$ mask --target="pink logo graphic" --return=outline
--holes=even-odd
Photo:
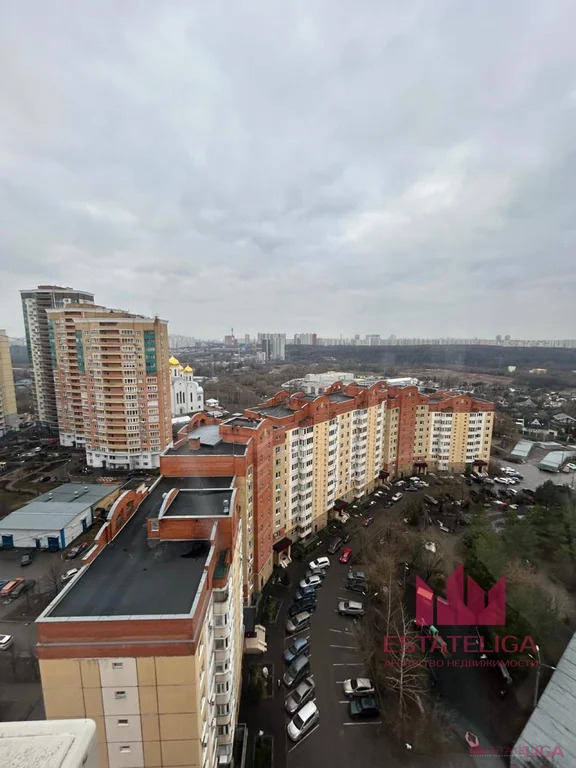
[[[503,577],[489,590],[487,604],[485,591],[468,575],[466,582],[467,592],[466,599],[464,593],[464,568],[461,564],[448,578],[446,584],[446,599],[436,596],[436,622],[434,618],[434,591],[421,579],[416,577],[416,621],[429,625],[489,625],[494,626],[505,625],[506,599],[505,577]]]

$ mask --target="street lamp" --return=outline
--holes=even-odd
[[[537,644],[535,647],[537,654],[537,658],[536,658],[530,654],[527,654],[532,660],[537,661],[536,679],[535,684],[533,704],[534,710],[537,706],[538,698],[540,675],[540,670],[541,666],[543,666],[554,671],[556,670],[556,667],[546,664],[542,664],[540,656],[540,649]]]

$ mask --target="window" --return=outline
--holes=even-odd
[[[115,669],[123,669],[123,662],[112,662],[112,668]]]
[[[124,754],[132,752],[131,751],[131,747],[127,745],[125,745],[120,747],[120,752]]]
[[[126,696],[126,691],[122,690],[117,690],[119,691],[115,691],[115,699],[126,699],[127,695]]]
[[[216,711],[217,716],[224,716],[229,714],[230,710],[230,705],[228,704],[218,704],[216,708],[217,712]]]
[[[127,726],[128,724],[128,719],[126,718],[119,718],[117,722],[118,724],[118,726]]]
[[[221,725],[217,727],[217,732],[219,736],[224,736],[229,734],[229,726],[227,725]]]
[[[228,638],[224,638],[224,639],[217,638],[215,641],[215,649],[218,650],[223,650],[227,648],[228,648]]]

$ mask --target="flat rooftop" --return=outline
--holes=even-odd
[[[283,405],[265,406],[267,405],[257,405],[250,409],[251,410],[272,418],[284,418],[293,415],[295,411],[294,410]]]
[[[173,542],[162,542],[150,547],[147,538],[146,519],[156,511],[145,500],[120,532],[102,551],[48,613],[47,617],[61,618],[68,617],[128,616],[139,617],[172,614],[189,614],[193,605],[211,546],[209,540]]]
[[[222,423],[228,426],[237,426],[246,428],[255,429],[262,423],[262,419],[250,419],[246,417],[234,417]]]
[[[179,491],[168,507],[164,514],[165,517],[174,517],[185,516],[189,517],[206,516],[210,517],[221,516],[230,516],[233,489],[222,490],[224,489],[190,490],[184,489]]]
[[[327,393],[326,395],[330,400],[332,402],[337,403],[346,402],[354,399],[354,397],[343,393]]]
[[[157,517],[164,498],[167,493],[176,488],[180,490],[229,489],[233,488],[233,476],[227,476],[218,477],[210,476],[188,477],[172,477],[162,476],[146,499],[141,503],[140,510],[145,509],[146,518],[151,517]]]
[[[22,507],[9,514],[0,521],[0,530],[7,532],[21,530],[60,531],[77,517],[98,504],[103,499],[119,489],[120,485],[111,485],[68,483],[38,497]]]
[[[243,456],[246,454],[246,445],[237,443],[220,442],[214,445],[200,445],[200,447],[195,449],[191,449],[188,440],[176,448],[170,448],[166,450],[165,455],[220,455]]]

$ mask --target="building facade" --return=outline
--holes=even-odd
[[[99,468],[140,469],[158,467],[160,454],[172,440],[170,409],[170,374],[164,361],[168,358],[167,322],[156,318],[147,318],[127,312],[88,304],[70,304],[63,308],[48,310],[52,346],[51,350],[60,438],[62,445],[85,447],[87,465]]]
[[[281,360],[285,360],[285,355],[286,335],[278,333],[258,333],[258,345],[261,351],[265,353],[267,361]]]
[[[46,285],[30,290],[21,290],[21,294],[26,340],[32,370],[34,406],[37,419],[48,424],[54,428],[58,427],[58,418],[51,350],[52,346],[47,310],[79,303],[93,303],[94,294],[63,287]]]
[[[5,331],[0,329],[0,438],[10,430],[18,426],[18,416],[16,402],[12,363],[11,361],[9,340]]]
[[[172,356],[169,360],[170,374],[171,398],[171,413],[173,417],[196,412],[204,410],[204,391],[201,385],[194,378],[193,369],[188,365],[182,366],[177,358]]]
[[[39,663],[47,718],[89,717],[96,722],[102,768],[212,768],[230,764],[240,696],[243,641],[241,522],[234,476],[161,476],[152,486],[124,492],[116,502],[76,576],[37,620]]]

